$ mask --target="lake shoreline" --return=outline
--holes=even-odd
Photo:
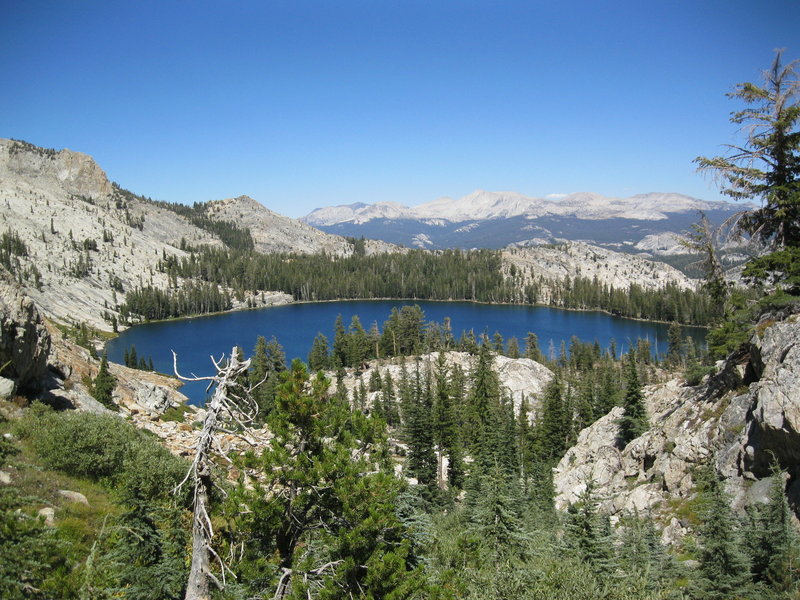
[[[499,333],[506,341],[514,337],[521,343],[531,331],[536,334],[543,352],[556,353],[562,341],[569,346],[573,337],[589,343],[597,339],[603,348],[615,347],[626,349],[638,339],[649,339],[654,353],[666,353],[667,323],[619,317],[607,311],[566,309],[540,305],[479,302],[464,300],[376,299],[304,301],[269,307],[276,310],[238,310],[145,323],[129,328],[105,346],[110,361],[120,363],[126,350],[135,345],[138,356],[152,357],[156,371],[172,371],[172,349],[180,355],[181,371],[208,374],[208,355],[230,350],[233,345],[249,350],[259,337],[276,338],[283,348],[287,359],[298,358],[305,361],[315,336],[321,332],[330,341],[335,333],[334,322],[341,315],[345,328],[355,315],[368,331],[374,322],[380,330],[394,309],[406,305],[419,305],[424,313],[424,322],[442,323],[448,318],[454,338],[472,331],[474,335]],[[704,345],[706,329],[689,327],[682,335],[692,337],[698,345]]]
[[[463,303],[490,306],[505,306],[554,309],[582,313],[599,313],[613,317],[635,321],[668,325],[674,322],[656,319],[628,316],[621,314],[617,314],[608,309],[598,308],[575,308],[543,303],[526,304],[502,302],[493,302],[464,299],[435,299],[377,297],[373,298],[346,298],[319,300],[293,300],[261,306],[237,306],[227,310],[145,321],[141,321],[124,327],[106,341],[116,338],[124,331],[140,325],[171,322],[223,315],[227,314],[262,310],[290,305],[322,304],[350,302],[387,302],[416,303],[420,302],[443,303]],[[711,330],[710,325],[700,325],[678,322],[679,326]]]

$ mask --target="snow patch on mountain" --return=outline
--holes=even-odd
[[[472,220],[489,220],[522,216],[532,219],[548,216],[561,216],[589,220],[621,218],[649,221],[666,219],[668,214],[730,207],[728,203],[706,201],[675,193],[654,193],[640,194],[625,198],[606,197],[596,193],[580,192],[557,198],[533,198],[514,192],[493,192],[478,190],[459,199],[444,197],[414,207],[410,207],[395,203],[381,202],[369,205],[362,203],[316,209],[300,220],[315,226],[329,226],[341,223],[362,223],[381,218],[418,220],[426,222],[436,218],[449,223],[459,223]]]

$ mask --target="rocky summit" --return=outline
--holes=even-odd
[[[766,502],[772,482],[771,466],[776,463],[786,470],[789,478],[785,488],[791,504],[800,504],[800,314],[778,321],[768,317],[759,324],[757,332],[741,352],[717,364],[717,372],[697,387],[691,387],[677,379],[645,387],[645,394],[650,428],[622,448],[618,442],[619,422],[624,410],[619,406],[581,432],[575,445],[568,450],[555,469],[556,506],[562,510],[575,501],[590,483],[594,485],[603,510],[617,518],[627,514],[647,514],[658,518],[664,524],[662,539],[669,543],[676,542],[689,532],[689,524],[683,516],[687,504],[696,492],[696,474],[702,465],[713,461],[737,507]]]

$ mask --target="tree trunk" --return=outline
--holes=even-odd
[[[208,541],[206,537],[206,528],[203,522],[203,513],[207,511],[208,503],[208,488],[210,481],[208,474],[202,476],[198,475],[198,480],[195,492],[195,505],[192,535],[192,558],[190,572],[187,585],[185,600],[210,600],[209,583],[210,563],[209,558]]]
[[[215,378],[216,386],[212,399],[206,406],[206,415],[200,437],[197,443],[195,456],[189,476],[194,484],[192,542],[192,559],[185,597],[185,600],[210,600],[209,580],[213,581],[221,589],[222,585],[211,572],[210,567],[212,551],[211,546],[213,531],[210,518],[211,466],[211,453],[213,449],[213,440],[227,404],[228,387],[237,385],[236,378],[248,369],[249,361],[239,362],[235,346],[227,366],[220,368]]]

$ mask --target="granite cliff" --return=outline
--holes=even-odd
[[[664,541],[679,541],[690,530],[684,510],[695,492],[695,475],[700,466],[712,460],[724,479],[737,508],[755,502],[765,502],[772,482],[771,465],[775,462],[788,473],[788,479],[782,484],[796,512],[800,506],[800,331],[800,315],[793,315],[781,320],[765,317],[757,328],[757,332],[741,351],[718,363],[717,372],[696,387],[690,387],[677,379],[645,388],[650,429],[622,448],[617,442],[618,422],[624,409],[618,407],[580,433],[576,444],[566,454],[555,469],[556,504],[561,510],[576,500],[590,481],[594,483],[603,509],[615,518],[627,513],[651,514],[662,521]]]

